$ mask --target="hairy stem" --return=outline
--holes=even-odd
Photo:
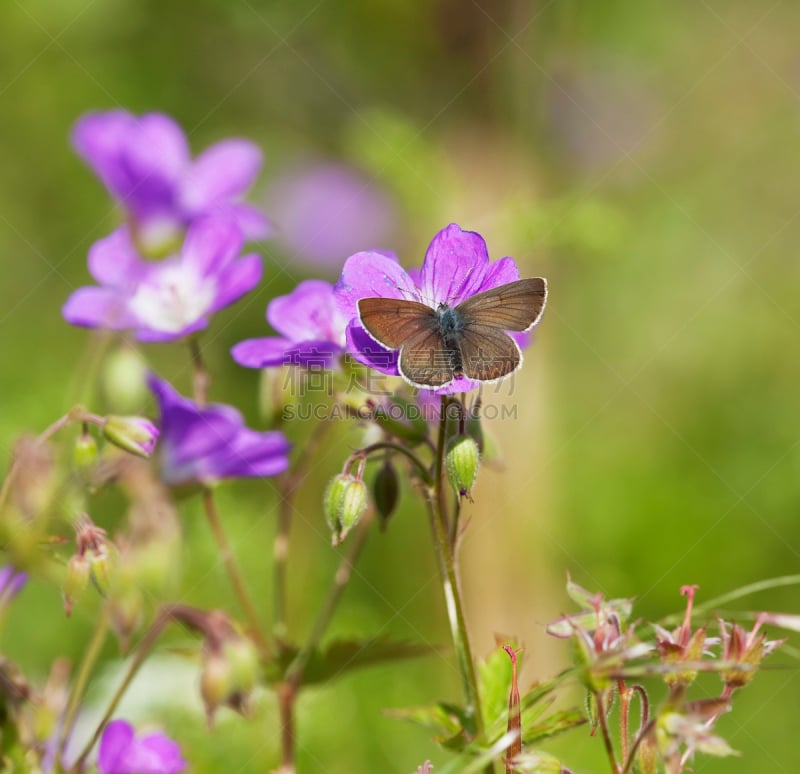
[[[446,409],[447,399],[442,397],[439,431],[434,469],[433,489],[428,500],[431,528],[439,562],[447,613],[465,697],[466,712],[473,721],[476,735],[480,736],[483,732],[483,720],[481,711],[476,672],[463,611],[460,588],[453,554],[451,550],[449,538],[445,484],[443,480],[447,420]]]

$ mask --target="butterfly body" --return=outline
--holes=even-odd
[[[518,345],[506,331],[524,331],[530,329],[541,317],[547,296],[546,281],[541,278],[531,278],[508,283],[471,296],[453,307],[441,302],[435,307],[415,301],[392,298],[363,298],[358,301],[359,318],[367,333],[386,349],[399,350],[398,369],[402,377],[414,386],[429,390],[445,387],[462,377],[485,382],[496,381],[512,373],[521,365],[522,356]]]

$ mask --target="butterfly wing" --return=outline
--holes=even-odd
[[[492,326],[472,323],[465,326],[462,332],[460,343],[464,374],[469,378],[480,381],[493,381],[503,378],[519,368],[523,359],[518,345],[507,333]]]
[[[417,332],[404,342],[400,351],[398,367],[401,376],[413,386],[430,389],[440,388],[452,382],[454,378],[451,353],[447,350],[445,342],[439,330],[428,329]]]
[[[530,278],[516,281],[476,294],[458,305],[456,309],[468,323],[515,331],[525,331],[532,327],[541,317],[547,299],[547,284],[545,278]]]
[[[362,325],[373,339],[389,349],[398,349],[413,336],[437,328],[436,313],[428,306],[418,302],[400,299],[374,297],[359,299],[358,304],[359,319]]]

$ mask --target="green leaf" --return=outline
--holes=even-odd
[[[340,640],[331,642],[322,649],[316,649],[312,652],[302,676],[301,685],[319,684],[329,682],[355,670],[380,664],[433,655],[440,653],[438,648],[425,644],[393,640],[381,637],[364,640]],[[274,683],[279,682],[284,676],[299,652],[297,646],[287,646],[279,658],[266,665],[267,680]]]
[[[488,729],[497,728],[497,732],[504,731],[507,724],[508,706],[512,672],[511,660],[505,650],[498,648],[485,659],[478,663],[478,671],[479,691],[484,722],[484,727]],[[518,669],[521,669],[521,659],[518,658]]]
[[[386,710],[385,714],[390,717],[408,721],[424,727],[434,734],[434,741],[448,749],[462,751],[466,749],[469,739],[465,731],[468,720],[463,709],[457,706],[442,702],[437,704],[420,707]]]
[[[523,745],[532,745],[584,724],[587,722],[585,715],[582,711],[575,708],[552,713],[539,723],[527,722],[524,713],[522,720],[522,735]]]

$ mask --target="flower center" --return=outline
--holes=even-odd
[[[172,333],[176,333],[193,324],[208,312],[213,301],[216,289],[214,283],[207,278],[200,277],[191,269],[179,263],[160,264],[145,281],[139,285],[130,303],[130,308],[140,321],[154,330]]]

